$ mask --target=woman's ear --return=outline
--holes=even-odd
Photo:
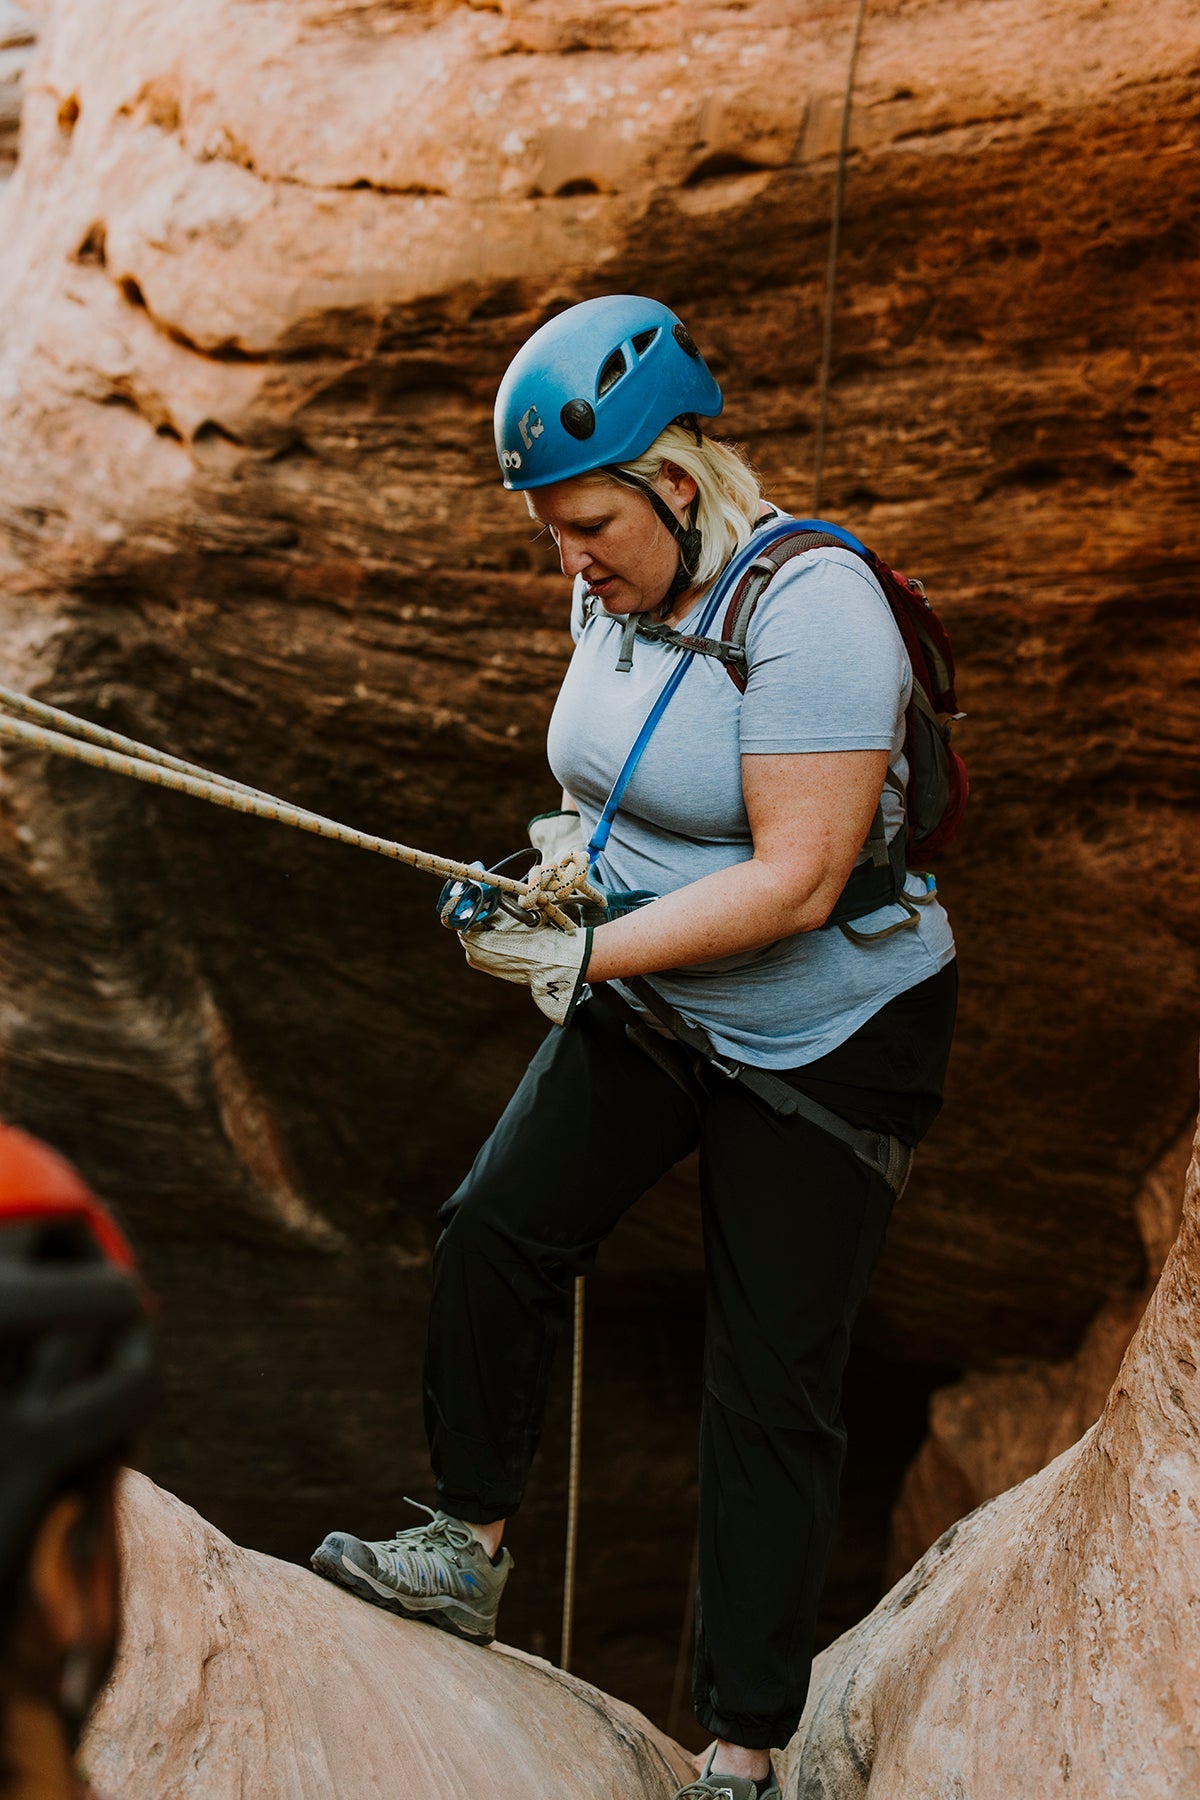
[[[680,509],[689,507],[698,494],[698,487],[694,478],[678,464],[667,459],[663,464],[655,485],[667,500]]]

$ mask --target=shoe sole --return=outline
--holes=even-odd
[[[478,1646],[485,1647],[494,1642],[494,1633],[470,1631],[451,1620],[443,1611],[408,1606],[399,1595],[381,1592],[343,1557],[339,1559],[321,1547],[309,1561],[314,1572],[371,1604],[412,1621],[424,1623]]]

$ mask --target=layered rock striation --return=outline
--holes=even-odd
[[[7,0],[0,4],[0,183],[10,175],[17,160],[21,111],[23,75],[37,37],[35,21],[27,11]]]

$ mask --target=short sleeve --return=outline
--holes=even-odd
[[[740,751],[759,754],[880,749],[892,753],[902,741],[902,718],[911,690],[911,667],[885,597],[869,570],[852,551],[831,550],[794,559],[775,576],[756,605],[745,643],[749,670],[741,716]]]

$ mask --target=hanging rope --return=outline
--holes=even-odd
[[[573,1646],[579,1512],[583,1383],[584,1277],[577,1276],[574,1285],[574,1320],[566,1545],[560,1663],[563,1671],[569,1671]]]
[[[830,233],[825,293],[822,348],[818,382],[818,410],[814,454],[813,514],[819,518],[822,504],[823,477],[836,296],[836,278],[853,94],[858,56],[867,0],[859,0],[844,94]]]
[[[479,868],[357,830],[109,730],[0,685],[0,729],[0,740],[24,744],[137,780],[202,799],[237,812],[263,818],[372,852],[441,877],[477,881],[482,877]],[[554,901],[570,895],[561,887],[554,893],[531,883],[488,871],[487,884],[519,898],[527,895],[544,915],[562,928],[573,929],[572,922]]]
[[[677,1738],[682,1717],[687,1678],[695,1653],[695,1611],[699,1566],[699,1525],[697,1522],[690,1558],[688,1580],[676,1665],[665,1729],[668,1737]]]

